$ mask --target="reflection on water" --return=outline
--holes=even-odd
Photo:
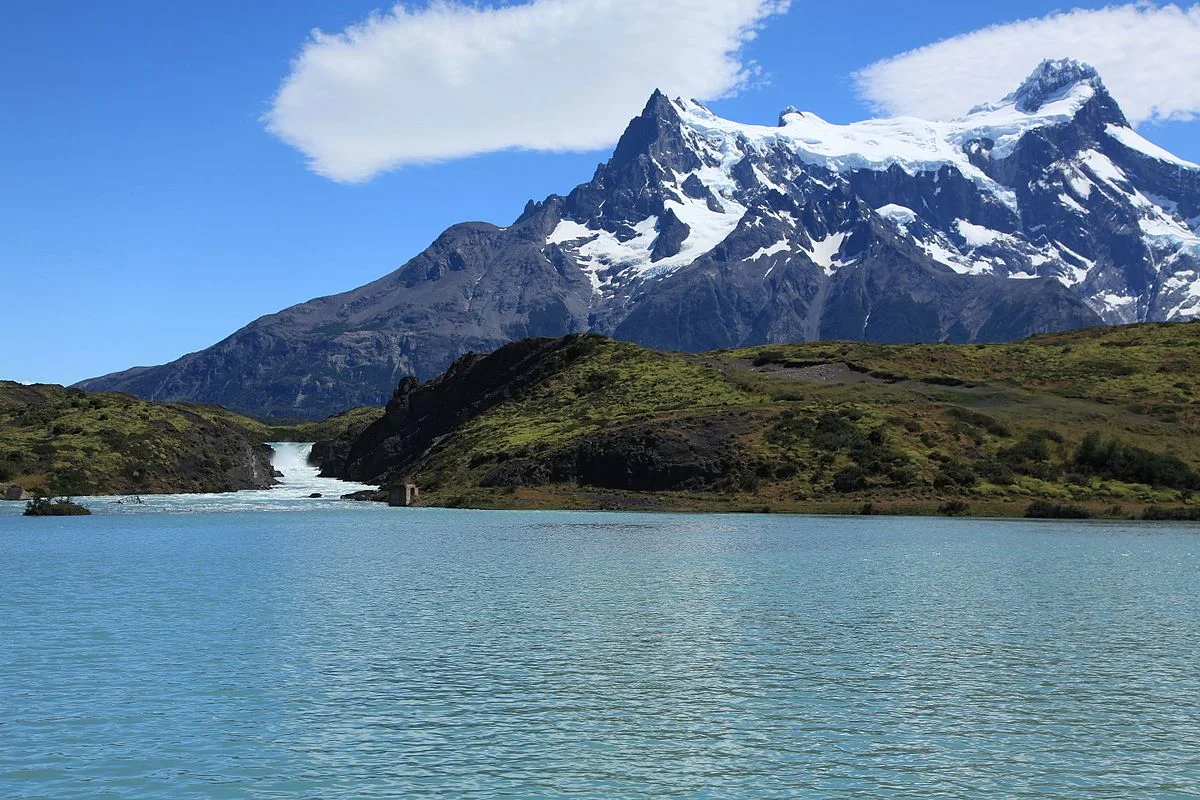
[[[1200,793],[1200,543],[1195,526],[884,519],[475,512],[376,508],[345,504],[291,513],[167,514],[0,522],[0,795],[162,797],[639,797],[1184,798]]]

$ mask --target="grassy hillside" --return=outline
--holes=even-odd
[[[269,448],[262,444],[267,438],[267,428],[257,422],[215,406],[152,403],[117,393],[90,393],[49,385],[26,386],[10,382],[0,382],[0,483],[17,483],[28,489],[63,495],[228,491],[246,488],[264,488],[272,483]]]
[[[1095,329],[1040,337],[1014,344],[884,346],[841,342],[777,346],[691,356],[656,352],[596,337],[571,337],[554,352],[555,366],[533,384],[511,393],[487,408],[464,409],[451,426],[428,441],[405,440],[407,430],[435,425],[427,407],[453,405],[489,359],[421,387],[360,439],[348,469],[386,459],[391,476],[414,475],[428,504],[492,507],[560,507],[908,513],[1023,514],[1036,500],[1038,514],[1142,515],[1149,506],[1185,515],[1200,508],[1193,494],[1200,486],[1200,411],[1194,401],[1200,382],[1200,323]],[[356,475],[383,480],[389,475]]]
[[[363,407],[349,410],[320,421],[312,421],[286,425],[270,425],[267,430],[271,441],[287,442],[314,442],[334,440],[349,435],[356,435],[381,416],[384,409],[368,407]]]

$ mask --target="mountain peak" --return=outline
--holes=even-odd
[[[1063,94],[1081,83],[1089,83],[1095,88],[1104,88],[1096,69],[1089,64],[1071,59],[1049,59],[1042,62],[1014,93],[1005,99],[1014,102],[1017,110],[1027,113],[1036,113],[1049,101],[1055,97]]]
[[[795,105],[788,105],[780,112],[778,120],[777,127],[786,127],[786,118],[789,116],[802,113]]]
[[[679,137],[681,119],[677,105],[660,90],[655,89],[640,116],[632,120],[616,146],[610,165],[619,167],[636,161],[638,157],[656,150],[664,149],[670,152],[677,152],[683,149]]]

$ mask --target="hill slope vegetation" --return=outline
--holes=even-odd
[[[0,483],[16,483],[27,489],[58,495],[102,495],[232,491],[268,487],[274,484],[270,447],[262,443],[271,438],[269,429],[256,421],[215,406],[153,403],[118,393],[91,393],[50,385],[27,386],[0,380]]]
[[[659,352],[591,335],[521,341],[486,356],[467,355],[429,383],[402,382],[384,415],[323,464],[326,474],[385,485],[410,476],[419,484],[425,502],[436,505],[515,508],[550,507],[841,512],[1084,515],[1185,515],[1194,510],[1200,463],[1200,324],[1147,324],[1040,336],[1012,344],[880,345],[840,342],[763,347],[695,355]]]

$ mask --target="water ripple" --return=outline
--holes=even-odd
[[[1200,558],[1195,527],[968,521],[494,513],[305,507],[305,512],[103,516],[79,520],[0,519],[0,797],[334,797],[1179,798],[1200,796]]]

